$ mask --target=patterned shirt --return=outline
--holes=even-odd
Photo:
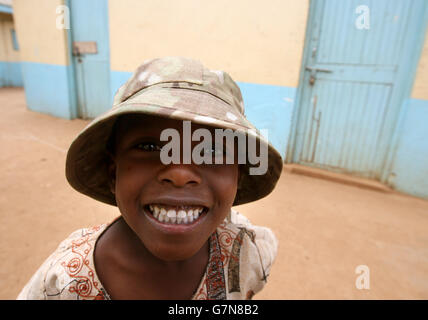
[[[232,209],[230,217],[223,222],[210,237],[209,242],[210,247],[209,260],[204,274],[199,285],[192,298],[198,300],[251,299],[253,295],[263,288],[277,253],[278,242],[272,231],[268,228],[252,225],[247,218]],[[48,300],[52,299],[69,300],[91,299],[98,300],[110,299],[109,295],[102,285],[96,273],[94,262],[94,250],[97,240],[101,235],[111,224],[104,224],[95,227],[80,229],[72,233],[68,238],[61,242],[57,249],[53,252],[36,272],[17,297],[18,300]]]

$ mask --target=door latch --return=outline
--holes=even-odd
[[[313,72],[321,72],[330,73],[334,72],[332,70],[319,68],[311,67],[308,66],[304,68],[307,70]]]
[[[73,41],[72,46],[72,54],[77,57],[77,61],[81,64],[82,60],[83,55],[88,54],[96,54],[98,53],[97,44],[95,41]]]
[[[332,73],[332,70],[319,68],[311,67],[307,66],[306,68],[305,66],[305,70],[307,70],[311,72],[310,74],[309,83],[311,86],[314,85],[316,78],[315,76],[317,72]]]

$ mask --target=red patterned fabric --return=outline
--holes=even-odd
[[[198,288],[192,298],[198,300],[249,299],[263,287],[277,251],[277,241],[272,231],[264,227],[252,226],[245,217],[232,210],[231,221],[224,221],[209,239],[210,249],[209,261],[206,270]],[[110,298],[97,276],[94,263],[94,249],[97,240],[109,225],[105,224],[93,228],[81,229],[74,232],[58,246],[55,252],[51,254],[29,281],[19,295],[18,299],[104,300]]]

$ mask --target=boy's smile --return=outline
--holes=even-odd
[[[179,261],[189,259],[202,249],[210,236],[229,213],[236,196],[239,172],[237,164],[174,164],[164,165],[160,158],[160,149],[166,142],[160,141],[160,135],[163,129],[172,128],[182,133],[182,121],[150,116],[130,115],[120,119],[115,129],[113,160],[109,167],[110,175],[115,181],[112,185],[112,190],[115,194],[117,204],[125,221],[141,241],[144,248],[157,258],[164,261]],[[194,129],[205,128],[213,132],[214,128],[193,124]]]
[[[194,224],[202,218],[202,214],[205,214],[209,209],[203,206],[193,205],[175,205],[153,204],[145,207],[145,210],[149,212],[156,220],[162,223],[167,223],[175,225],[185,225],[186,227],[192,224]],[[176,228],[174,230],[181,230]]]

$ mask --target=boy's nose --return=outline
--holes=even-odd
[[[158,180],[162,183],[170,183],[177,187],[183,187],[187,185],[197,185],[201,183],[201,177],[195,171],[192,167],[192,165],[182,164],[170,164],[165,167],[158,175]]]

